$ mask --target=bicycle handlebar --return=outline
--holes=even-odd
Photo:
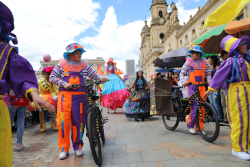
[[[85,87],[89,87],[95,84],[97,84],[98,85],[102,83],[101,80],[96,80],[98,81],[92,81],[92,83],[87,84],[83,83],[77,84],[72,84],[70,88],[73,89],[71,88]],[[106,80],[109,81],[109,79]]]

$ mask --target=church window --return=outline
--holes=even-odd
[[[192,35],[195,34],[195,29],[192,30]]]
[[[244,14],[241,15],[236,18],[237,20],[241,20],[244,19]]]
[[[163,17],[162,11],[159,11],[159,17]]]
[[[188,40],[188,36],[186,34],[185,39],[187,42]]]
[[[180,40],[180,47],[182,47],[182,40]]]
[[[164,33],[161,33],[160,36],[160,43],[164,43],[162,41],[164,37]]]
[[[203,27],[205,22],[203,20],[201,23],[201,27]]]

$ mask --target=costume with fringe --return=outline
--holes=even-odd
[[[126,117],[129,118],[145,118],[149,116],[150,110],[150,98],[146,90],[143,85],[143,81],[142,79],[138,79],[137,83],[136,83],[138,90],[132,93],[131,94],[124,104],[123,109],[123,111]],[[145,78],[145,82],[147,82],[146,80]]]
[[[111,66],[111,67],[108,65],[106,71],[107,71],[107,75],[105,77],[111,81],[106,82],[103,84],[102,97],[102,103],[103,107],[106,107],[111,109],[114,110],[118,108],[122,108],[126,100],[129,96],[131,94],[127,91],[127,87],[126,86],[119,77],[116,73],[117,70],[114,69],[116,69],[114,65]],[[113,64],[114,64],[113,60],[111,57],[107,63],[108,64],[111,60]]]

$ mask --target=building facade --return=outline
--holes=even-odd
[[[129,75],[129,80],[125,83],[131,85],[133,82],[135,78],[135,60],[126,60],[125,63],[125,67],[126,75]]]
[[[95,59],[87,59],[88,61],[89,66],[91,66],[96,72],[98,69],[98,65],[100,64],[101,71],[104,73],[105,73],[105,68],[106,68],[104,59],[102,57],[98,57]],[[36,75],[38,79],[42,76],[41,72],[42,68],[48,67],[46,66],[55,67],[59,62],[59,60],[52,60],[49,62],[45,62],[44,64],[42,59],[40,62],[41,66],[43,63],[43,66]]]
[[[186,24],[184,21],[183,25],[180,25],[178,17],[178,9],[173,1],[170,5],[171,10],[172,11],[168,12],[168,3],[164,0],[153,0],[150,8],[151,12],[151,16],[152,20],[149,27],[146,20],[141,33],[141,45],[140,49],[141,53],[141,66],[144,71],[145,78],[149,80],[150,76],[155,73],[155,68],[153,62],[155,59],[164,55],[173,49],[177,49],[183,47],[189,47],[197,39],[203,35],[207,32],[218,27],[210,27],[199,29],[204,26],[205,21],[209,15],[225,2],[227,0],[207,0],[206,4],[201,8],[199,6],[197,12],[194,16],[190,15],[190,19]],[[250,17],[250,3],[246,4],[241,12],[235,20],[238,20]]]

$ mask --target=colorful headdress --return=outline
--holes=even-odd
[[[193,45],[188,51],[189,54],[191,54],[191,52],[197,52],[201,53],[201,56],[205,56],[205,53],[202,51],[203,49],[204,48],[198,45]]]
[[[241,39],[236,38],[231,35],[228,35],[222,39],[221,44],[221,48],[229,53],[228,56],[228,57],[232,57],[233,56],[235,51],[237,50],[239,45],[243,42],[246,41],[247,43],[247,47],[249,47],[250,45],[250,37],[246,36],[245,35],[240,38]]]
[[[110,57],[107,62],[107,66],[111,61],[113,64],[115,63],[113,58]]]
[[[46,67],[45,69],[44,67],[42,73],[51,73],[53,71],[54,67]]]
[[[137,74],[139,71],[144,72],[142,68],[140,66],[136,71]]]
[[[76,50],[80,50],[81,51],[81,55],[85,52],[86,52],[82,46],[77,43],[73,43],[69,45],[66,47],[66,53],[65,51],[63,56],[65,57],[63,58],[69,60],[69,58],[68,54],[71,53],[72,53]]]
[[[0,41],[7,42],[12,41],[14,45],[15,44],[18,44],[18,42],[15,34],[11,33],[14,29],[14,18],[11,11],[10,10],[7,6],[0,1]]]

